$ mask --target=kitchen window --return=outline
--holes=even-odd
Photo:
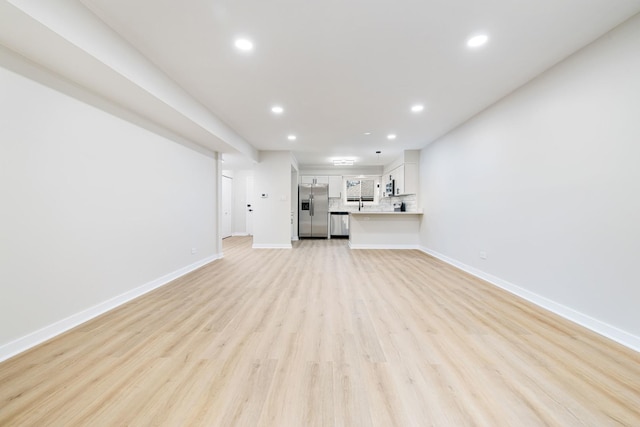
[[[374,179],[365,178],[363,179],[346,179],[346,202],[375,202],[375,189],[376,187]]]

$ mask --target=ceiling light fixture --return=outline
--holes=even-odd
[[[253,44],[250,40],[242,38],[235,40],[234,44],[236,48],[242,51],[252,51],[254,46],[253,45]]]
[[[392,140],[396,139],[396,135],[394,134],[389,134],[388,136],[387,134],[387,139]]]
[[[485,34],[479,34],[468,39],[467,44],[467,46],[471,48],[475,48],[480,47],[486,44],[488,40],[488,36]]]
[[[355,163],[354,162],[353,160],[345,159],[334,159],[333,161],[333,165],[336,166],[351,166]]]
[[[273,106],[271,109],[271,111],[275,114],[282,114],[284,111],[283,107],[279,106]]]
[[[288,140],[293,141],[297,139],[297,137],[295,135],[291,134],[292,135],[288,135],[287,138]]]
[[[424,109],[424,105],[420,104],[416,104],[411,107],[411,111],[415,113],[422,112]]]
[[[372,134],[370,133],[372,132],[364,132],[364,135],[368,135],[367,136]]]

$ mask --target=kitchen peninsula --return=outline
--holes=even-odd
[[[348,169],[348,173],[340,176],[331,175],[331,171],[321,170],[309,170],[301,175],[300,184],[311,182],[327,183],[329,187],[329,213],[334,217],[343,214],[342,220],[348,224],[348,232],[344,233],[332,231],[333,236],[349,236],[349,247],[353,249],[417,249],[419,245],[419,236],[423,213],[418,199],[419,189],[419,168],[420,154],[418,150],[405,150],[399,157],[382,168],[370,169]],[[350,215],[347,223],[345,212]]]
[[[350,212],[350,224],[349,245],[350,249],[418,249],[420,225],[423,215],[422,211],[414,212],[361,212]]]

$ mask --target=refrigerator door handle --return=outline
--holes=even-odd
[[[310,201],[310,216],[314,216],[314,202],[312,198]]]

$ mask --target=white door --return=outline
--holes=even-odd
[[[253,211],[254,209],[253,198],[254,176],[247,176],[246,183],[246,231],[248,235],[253,235]]]
[[[222,176],[222,224],[221,237],[224,238],[232,236],[232,219],[233,181],[231,177]]]

